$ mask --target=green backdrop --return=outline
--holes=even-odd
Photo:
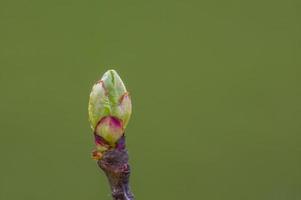
[[[165,0],[144,1],[140,0],[93,0],[81,1],[53,0],[49,1],[33,0],[0,0],[0,200],[111,200],[110,191],[105,177],[90,157],[94,145],[87,114],[88,95],[93,84],[108,69],[114,68],[119,72],[132,96],[133,106],[133,115],[127,130],[128,147],[130,152],[132,169],[131,184],[137,200],[181,200],[185,199],[214,200],[301,200],[301,172],[301,89],[300,69],[301,37],[301,2],[296,0],[256,0],[250,1],[228,0],[183,1]]]

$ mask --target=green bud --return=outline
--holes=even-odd
[[[95,134],[99,135],[112,145],[114,145],[123,134],[126,127],[130,118],[132,110],[131,101],[130,97],[125,87],[123,82],[115,70],[108,70],[102,77],[93,87],[90,96],[88,109],[89,113],[89,118],[90,124]]]

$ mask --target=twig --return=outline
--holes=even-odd
[[[107,151],[104,155],[102,159],[98,160],[98,165],[105,173],[108,179],[111,188],[113,200],[134,200],[134,197],[130,189],[129,182],[130,172],[131,174],[130,166],[128,162],[128,154],[126,149],[118,150],[120,149],[114,149]]]

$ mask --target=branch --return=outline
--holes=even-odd
[[[113,200],[134,200],[134,196],[130,190],[129,182],[130,172],[130,166],[128,162],[128,154],[126,149],[118,150],[120,149],[111,149],[113,150],[109,150],[103,155],[102,159],[98,160],[98,165],[105,173],[108,179],[111,188]]]

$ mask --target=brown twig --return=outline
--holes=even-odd
[[[116,148],[106,151],[100,160],[98,160],[98,165],[105,173],[108,179],[111,188],[113,200],[134,200],[134,197],[130,189],[129,182],[130,172],[130,166],[128,162],[129,158],[128,157],[128,153],[125,147],[124,142],[124,138],[121,138],[122,142],[121,141],[122,145],[118,146],[118,144]]]

